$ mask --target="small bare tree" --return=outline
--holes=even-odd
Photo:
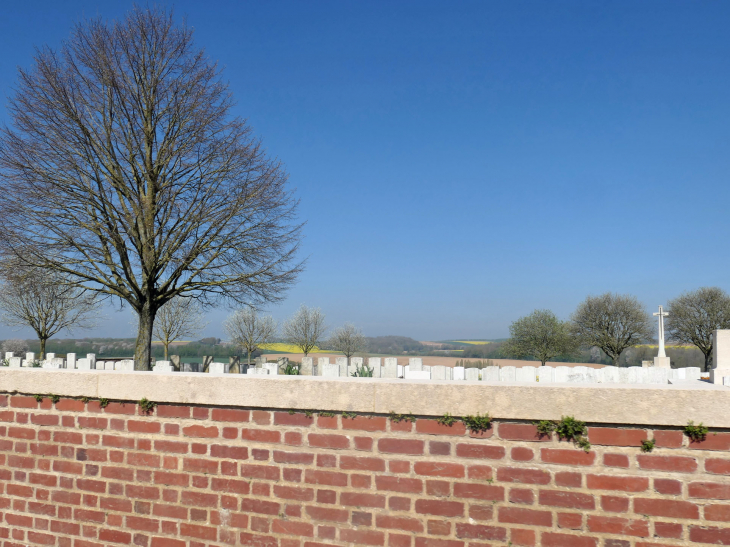
[[[2,342],[2,350],[4,353],[11,352],[15,354],[15,356],[20,356],[28,351],[29,347],[27,341],[22,339],[9,339]]]
[[[223,327],[233,344],[240,347],[247,352],[247,364],[250,365],[250,360],[251,354],[265,344],[272,342],[276,335],[277,331],[277,325],[272,316],[259,316],[256,310],[251,308],[237,310],[233,313],[223,322]]]
[[[717,287],[704,287],[694,291],[685,293],[674,299],[669,301],[667,310],[669,314],[666,320],[666,327],[670,339],[676,342],[694,345],[703,353],[705,362],[705,371],[709,370],[712,365],[713,341],[713,330],[730,328],[730,296],[724,291]]]
[[[641,304],[634,296],[606,293],[600,296],[590,297],[580,304],[572,316],[572,330],[582,344],[588,347],[598,347],[612,359],[614,366],[620,366],[621,353],[626,349],[651,340],[654,332],[653,324],[649,315]]]
[[[0,127],[0,177],[3,197],[0,203],[0,252],[30,266],[54,270],[70,277],[81,286],[130,305],[139,317],[134,367],[148,371],[154,321],[159,308],[177,296],[196,298],[208,306],[224,300],[245,304],[278,301],[303,267],[295,259],[301,227],[296,218],[297,202],[287,184],[287,174],[278,160],[269,157],[244,120],[234,115],[234,102],[219,69],[194,42],[192,27],[175,25],[171,14],[160,8],[135,7],[120,21],[91,20],[78,24],[59,52],[46,47],[37,49],[31,69],[20,69],[15,95],[8,100],[10,127]]]
[[[559,320],[551,310],[535,310],[533,313],[514,322],[509,327],[511,338],[503,345],[502,350],[506,355],[517,358],[532,357],[540,360],[543,366],[549,360],[560,355],[572,355],[577,351],[579,344],[577,338],[570,332],[570,323]]]
[[[156,316],[153,331],[154,336],[162,342],[164,349],[164,359],[168,360],[168,350],[171,343],[185,337],[195,335],[207,325],[204,315],[199,304],[196,300],[189,298],[175,297],[160,308]]]
[[[329,341],[329,345],[332,349],[343,353],[347,358],[349,367],[351,356],[358,352],[362,351],[365,347],[366,342],[365,338],[360,330],[350,323],[346,323],[342,326],[334,331]]]
[[[327,330],[324,315],[319,308],[309,308],[305,305],[302,305],[289,320],[284,323],[283,328],[284,338],[291,344],[301,349],[305,357],[311,352],[324,337]]]
[[[7,267],[5,271],[5,277],[0,288],[0,307],[3,311],[2,320],[7,325],[21,327],[31,327],[37,334],[40,344],[39,359],[44,359],[47,340],[64,329],[71,331],[75,328],[82,329],[94,327],[93,313],[99,312],[97,302],[93,294],[70,283],[68,279],[54,272],[36,268],[28,269]]]

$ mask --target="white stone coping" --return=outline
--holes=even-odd
[[[659,386],[648,384],[534,384],[507,382],[414,380],[392,379],[302,377],[296,376],[134,372],[91,370],[14,369],[4,368],[0,370],[0,393],[53,394],[74,397],[107,398],[111,400],[138,401],[143,398],[159,403],[169,403],[305,410],[340,411],[386,414],[392,411],[401,414],[441,416],[448,412],[455,416],[489,413],[493,418],[527,420],[559,419],[568,415],[590,423],[597,423],[657,426],[684,426],[691,420],[711,427],[730,428],[730,389],[698,381]]]

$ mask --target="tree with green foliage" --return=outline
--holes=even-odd
[[[622,352],[628,348],[651,341],[654,333],[653,322],[641,303],[634,296],[607,293],[597,296],[589,296],[578,307],[571,317],[572,323],[572,332],[585,347],[598,347],[612,359],[614,366],[620,366],[620,359]]]
[[[502,350],[505,355],[515,358],[534,358],[540,361],[544,367],[547,361],[557,356],[574,354],[578,348],[577,339],[572,335],[569,323],[558,319],[551,310],[535,310],[530,315],[520,318],[509,326],[511,337],[503,346]]]
[[[666,320],[666,327],[669,339],[678,343],[696,346],[704,356],[704,365],[706,372],[712,367],[713,339],[713,330],[730,328],[730,296],[724,291],[717,287],[703,287],[693,291],[687,292],[674,299],[669,301],[667,308],[668,316]]]

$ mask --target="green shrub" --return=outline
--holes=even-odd
[[[485,415],[481,415],[478,413],[475,415],[471,415],[462,417],[462,421],[469,430],[475,433],[479,433],[487,431],[491,428],[491,418],[487,412]]]
[[[140,409],[146,414],[150,414],[156,405],[156,403],[148,400],[147,398],[142,398],[139,402]]]
[[[100,398],[99,401],[100,408],[105,408],[109,403],[109,399],[105,398]]]
[[[651,439],[653,440],[643,440],[642,443],[641,450],[646,453],[650,452],[654,449],[655,445],[655,440]]]
[[[557,426],[556,422],[549,420],[542,420],[534,423],[538,433],[538,437],[542,437],[544,436],[551,437]]]
[[[437,419],[437,423],[441,425],[449,426],[450,427],[456,422],[456,418],[451,415],[447,412],[444,416]]]
[[[415,422],[415,417],[411,414],[397,414],[393,411],[391,411],[389,417],[392,422],[397,423],[402,421]]]
[[[355,371],[350,375],[353,377],[373,377],[374,369],[364,364],[356,368]]]
[[[289,362],[286,366],[282,367],[282,373],[285,375],[300,375],[300,365],[295,363]]]
[[[687,425],[684,429],[684,433],[689,437],[692,442],[699,442],[704,441],[709,431],[708,427],[704,426],[702,422],[697,425],[695,425],[693,421],[689,421]]]

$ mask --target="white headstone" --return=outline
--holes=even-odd
[[[336,357],[336,363],[339,368],[339,377],[349,377],[348,370],[348,361],[347,357]]]
[[[506,366],[500,368],[500,372],[499,381],[504,382],[516,382],[516,367],[512,366]]]
[[[350,364],[353,369],[353,370],[362,367],[364,363],[364,361],[363,357],[352,357],[350,361]]]
[[[553,377],[555,383],[565,383],[569,382],[569,376],[571,371],[571,367],[563,366],[558,366],[554,368],[554,373]]]
[[[327,377],[340,377],[340,369],[339,365],[335,364],[326,363],[322,365],[322,376]]]
[[[115,370],[130,372],[130,371],[134,371],[134,360],[120,360],[115,363]]]
[[[5,354],[5,358],[8,359],[14,357],[14,353],[12,352],[6,352]]]
[[[87,358],[81,358],[83,359],[78,359],[76,362],[76,368],[80,370],[90,370],[91,368],[91,363],[89,359]]]
[[[600,369],[602,373],[603,379],[603,383],[619,383],[619,368],[611,366],[607,367],[604,367]]]
[[[423,365],[422,358],[409,358],[409,363],[410,371],[419,371],[424,370]]]
[[[480,370],[477,368],[466,368],[465,371],[465,379],[468,381],[479,381],[480,379]]]
[[[211,362],[208,367],[208,374],[225,374],[225,362]],[[171,363],[169,368],[172,368]]]
[[[91,369],[95,369],[96,367],[96,355],[92,353],[86,355],[88,360],[89,358]]]
[[[553,377],[554,371],[553,367],[549,366],[541,366],[537,368],[536,374],[536,378],[538,382],[542,384],[545,383],[553,383]]]
[[[101,363],[105,364],[104,365],[103,369],[106,370],[114,370],[115,368],[115,363],[112,361],[105,361]],[[102,368],[99,366],[99,362],[97,362],[97,368]]]
[[[455,366],[452,370],[452,376],[453,380],[465,380],[466,376],[465,375],[465,368],[460,366]]]
[[[329,357],[318,357],[318,366],[321,367],[324,365],[331,363]]]
[[[381,358],[374,358],[372,357],[368,359],[368,365],[373,371],[373,378],[382,378],[382,373]]]
[[[67,368],[70,369],[75,369],[76,367],[77,356],[76,353],[68,353],[66,358],[67,364]]]
[[[397,365],[397,377],[400,378],[404,378],[405,376],[405,371],[408,367],[409,366]]]
[[[431,372],[425,371],[407,371],[405,378],[408,380],[431,380]]]
[[[271,363],[267,362],[262,365],[262,369],[264,369],[268,370],[270,375],[278,375],[279,370],[278,365],[278,363]]]
[[[398,367],[396,358],[385,358],[384,362],[384,366],[382,368],[381,374],[383,378],[398,378]]]
[[[500,366],[487,366],[481,370],[481,377],[482,381],[491,382],[500,382]]]
[[[302,357],[301,363],[300,374],[303,375],[309,376],[313,375],[313,357]]]
[[[515,381],[520,382],[536,382],[536,367],[530,366],[524,366],[515,369]]]
[[[34,361],[35,359],[35,353],[33,352],[26,352],[26,354],[25,359],[30,362]]]
[[[60,363],[55,359],[47,359],[42,362],[42,368],[45,369],[60,369]]]
[[[269,374],[269,370],[264,368],[259,368],[251,367],[247,370],[246,374],[249,375],[267,375]]]
[[[55,353],[46,353],[46,360],[51,360],[55,358]]]
[[[700,380],[701,378],[701,368],[699,367],[686,367],[686,378],[689,379],[696,380]]]
[[[446,375],[452,370],[444,366],[433,366],[431,370],[431,379],[436,380],[450,380],[450,374]]]
[[[165,373],[172,372],[173,368],[171,362],[162,360],[164,361],[155,361],[153,368],[153,372],[160,373]],[[212,369],[212,363],[211,365],[211,371]]]
[[[9,358],[8,359],[9,363],[9,367],[14,368],[20,368],[22,364],[22,359],[19,357],[11,357]]]

